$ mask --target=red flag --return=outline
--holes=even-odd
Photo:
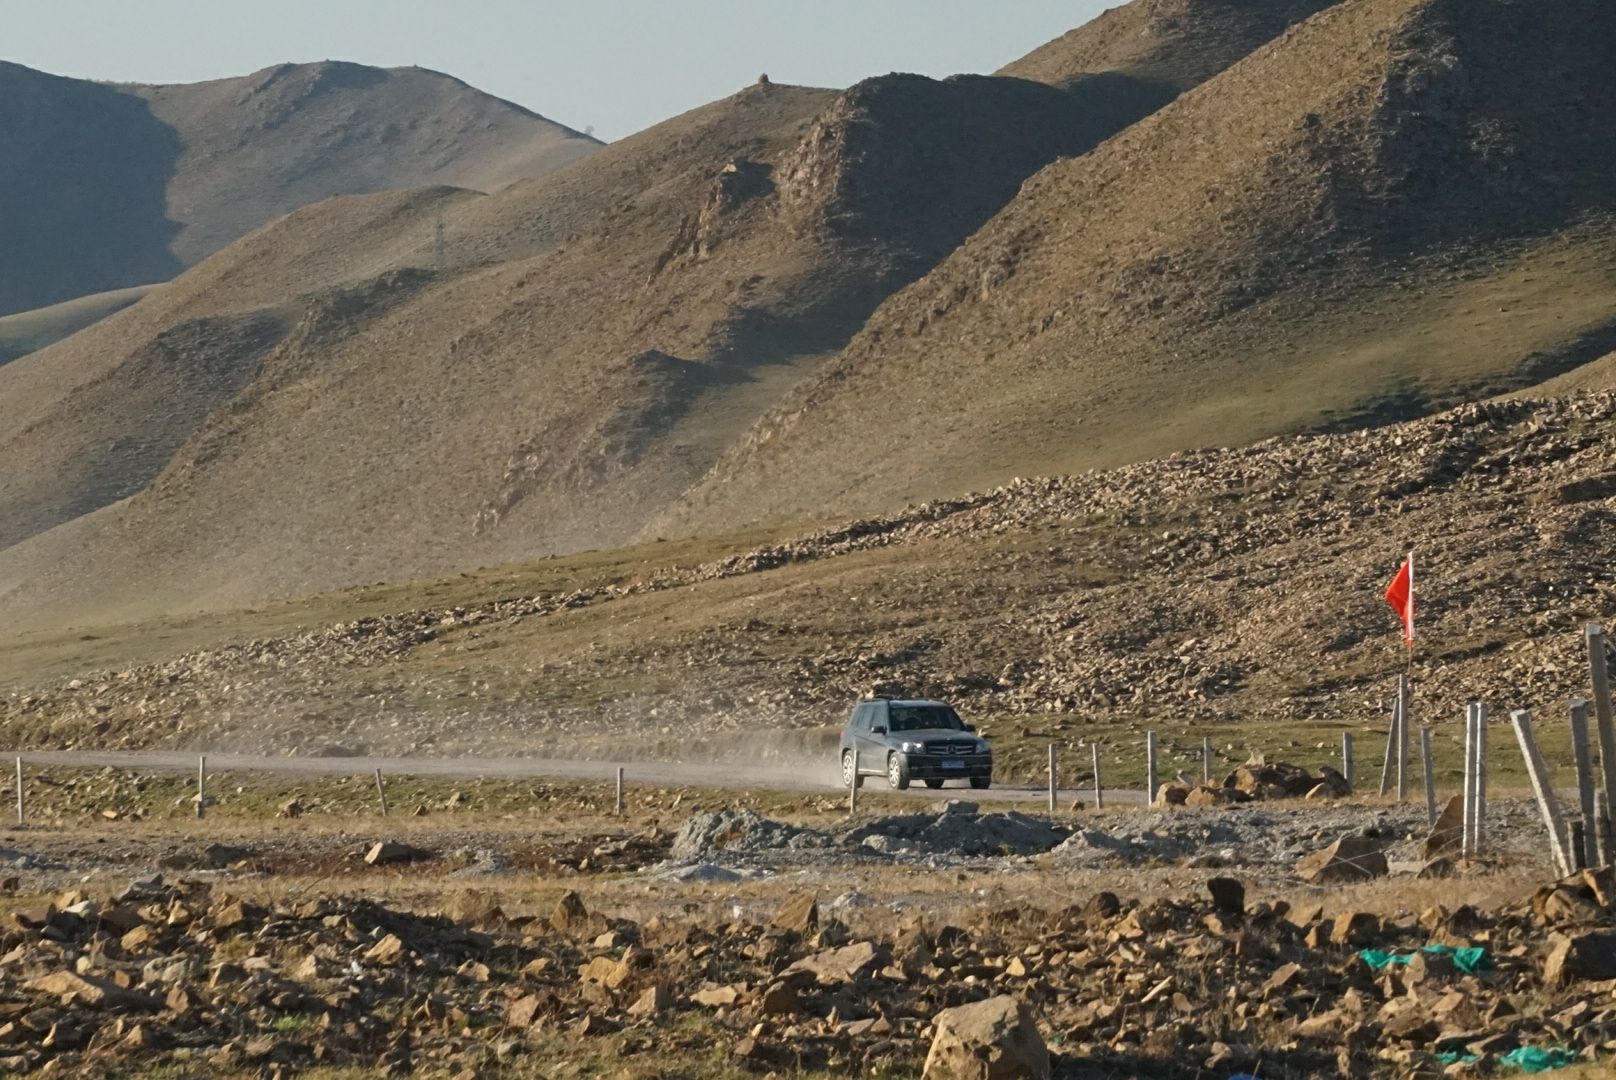
[[[1410,553],[1387,588],[1385,594],[1386,601],[1395,609],[1403,625],[1404,638],[1411,649],[1415,634],[1414,605],[1413,552]]]

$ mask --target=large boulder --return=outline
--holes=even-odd
[[[1441,856],[1457,856],[1462,852],[1464,808],[1462,795],[1454,795],[1448,802],[1434,824],[1422,848],[1422,858],[1428,861]]]
[[[934,1019],[935,1035],[924,1068],[924,1080],[1048,1080],[1052,1072],[1049,1054],[1032,1016],[1023,1003],[1013,996],[1001,996],[941,1011]]]
[[[1365,837],[1344,837],[1329,846],[1299,860],[1296,866],[1296,873],[1303,881],[1312,884],[1325,884],[1368,880],[1386,876],[1389,870],[1382,845],[1376,841]]]
[[[1546,986],[1557,988],[1582,980],[1602,981],[1616,978],[1616,933],[1607,932],[1586,932],[1568,935],[1555,934],[1550,937],[1550,947],[1543,966],[1543,981]]]

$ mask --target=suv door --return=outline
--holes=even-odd
[[[860,773],[880,775],[885,771],[888,747],[885,731],[889,724],[889,710],[886,702],[867,703],[864,721],[857,734],[857,744],[860,754]],[[882,733],[876,733],[876,728],[883,729]]]

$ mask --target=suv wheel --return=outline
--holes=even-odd
[[[841,768],[843,787],[863,787],[863,777],[855,775],[855,756],[852,751],[845,751],[842,756]]]
[[[991,781],[989,777],[972,777],[970,780],[970,786],[974,789],[988,789]]]
[[[888,786],[895,790],[907,790],[910,782],[906,763],[900,754],[889,754],[887,769]]]
[[[931,789],[938,789],[943,788],[944,780],[940,778],[936,778],[934,779],[926,779],[924,782],[926,786]]]

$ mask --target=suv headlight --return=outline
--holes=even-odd
[[[990,752],[990,748],[986,741],[979,738],[976,743],[976,753],[986,753]]]
[[[920,742],[911,742],[908,741],[901,743],[900,748],[904,753],[919,753],[925,751],[925,744]]]

